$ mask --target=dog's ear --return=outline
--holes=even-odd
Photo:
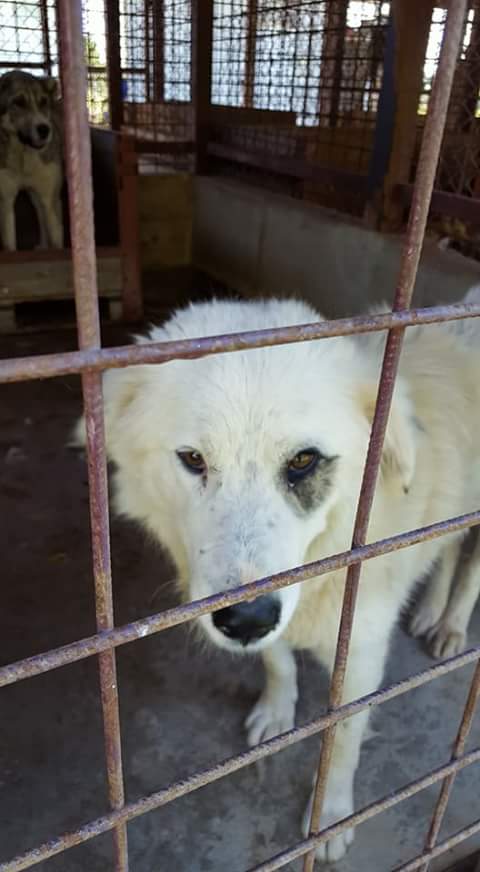
[[[43,77],[42,82],[44,89],[51,100],[54,101],[58,100],[60,97],[58,79],[51,77]]]
[[[385,482],[400,485],[407,494],[412,481],[415,467],[416,451],[416,432],[415,421],[410,401],[402,385],[396,385],[389,416],[383,449],[381,465],[381,474]],[[373,422],[377,393],[377,385],[373,383],[362,387],[360,391],[360,399],[363,411],[369,423]]]
[[[103,377],[103,390],[105,425],[107,444],[107,452],[111,455],[115,444],[125,432],[125,420],[131,411],[131,407],[138,393],[143,374],[143,366],[114,370],[108,370]],[[86,443],[86,430],[85,419],[83,415],[76,424],[69,445],[74,448],[84,448]]]
[[[8,108],[11,91],[10,80],[8,73],[0,77],[0,115],[4,114]]]

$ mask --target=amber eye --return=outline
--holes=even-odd
[[[194,450],[183,450],[177,451],[177,455],[184,466],[188,471],[194,474],[203,474],[206,472],[207,466],[201,453]]]
[[[293,485],[301,479],[312,473],[318,464],[320,456],[316,449],[310,448],[299,452],[287,463],[287,477],[289,484]]]

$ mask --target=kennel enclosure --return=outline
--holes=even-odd
[[[357,701],[342,705],[342,692],[355,607],[363,560],[480,523],[480,511],[367,544],[368,523],[404,333],[409,326],[479,316],[480,306],[462,304],[415,309],[409,308],[434,186],[446,154],[443,130],[451,108],[450,91],[463,61],[475,72],[475,22],[464,0],[451,4],[445,19],[441,53],[432,90],[424,90],[425,117],[421,150],[411,141],[411,159],[416,165],[416,182],[392,180],[384,193],[391,213],[372,195],[369,156],[380,154],[379,132],[371,122],[380,112],[391,21],[389,5],[377,3],[369,26],[346,39],[347,3],[191,3],[182,3],[148,4],[147,15],[130,31],[151,48],[148,54],[122,56],[120,35],[127,33],[118,4],[108,10],[109,39],[116,54],[117,69],[101,70],[100,82],[108,82],[108,101],[99,83],[91,93],[101,94],[102,123],[115,123],[131,152],[125,176],[135,180],[142,169],[191,158],[197,171],[246,173],[253,183],[286,186],[291,194],[331,204],[333,194],[348,211],[378,213],[377,220],[398,220],[399,184],[404,203],[411,205],[393,310],[387,313],[246,334],[130,347],[101,348],[88,115],[89,103],[81,3],[59,0],[60,66],[65,113],[66,154],[71,224],[72,275],[77,309],[79,351],[0,360],[0,382],[7,383],[81,373],[87,428],[87,451],[97,632],[92,636],[0,668],[0,685],[4,686],[92,656],[98,656],[110,810],[93,821],[0,864],[2,872],[26,869],[105,832],[112,832],[117,872],[128,870],[127,823],[133,819],[310,736],[323,734],[310,836],[254,867],[267,872],[303,858],[305,872],[313,868],[315,847],[342,830],[373,817],[434,783],[441,786],[433,817],[427,824],[423,850],[396,870],[427,869],[433,859],[480,830],[480,820],[441,842],[437,837],[457,772],[480,761],[480,749],[464,750],[480,694],[480,650],[479,646]],[[389,331],[351,550],[203,600],[173,608],[123,626],[114,624],[108,500],[101,375],[106,368],[197,358],[207,354],[379,330]],[[115,648],[243,600],[342,567],[349,568],[327,715],[135,801],[126,803],[124,793]],[[336,726],[347,717],[405,693],[471,662],[476,667],[451,754],[442,766],[319,833],[319,823]],[[462,182],[444,182],[459,209],[475,209],[475,185],[462,157]],[[282,78],[282,68],[291,73],[299,46],[310,45],[299,87]],[[124,305],[132,304],[131,318],[138,318],[138,284],[124,272]],[[170,31],[154,17],[161,7],[179,44],[166,54],[161,37]],[[319,64],[320,45],[314,38],[321,22],[328,52]],[[325,169],[325,149],[331,148],[342,165]],[[311,97],[328,80],[321,109]],[[100,67],[90,46],[88,76]],[[476,111],[470,99],[470,138]],[[125,210],[123,237],[132,231]],[[341,141],[349,143],[340,159],[337,149]],[[470,23],[470,43],[465,46],[465,32]],[[236,65],[231,52],[241,52]],[[347,112],[348,124],[338,124]]]

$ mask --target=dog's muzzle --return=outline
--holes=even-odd
[[[222,609],[212,615],[213,625],[228,638],[239,643],[244,646],[263,638],[275,629],[279,621],[281,612],[281,605],[276,597],[269,595],[258,598],[252,602],[245,602]]]
[[[35,131],[35,137],[28,135],[21,131],[18,132],[18,138],[22,144],[31,148],[38,150],[42,149],[48,142],[50,137],[51,129],[49,125],[45,123],[41,123],[36,126]]]

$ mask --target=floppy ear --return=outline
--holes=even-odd
[[[59,90],[58,79],[51,77],[45,77],[41,80],[43,85],[44,89],[49,97],[53,100],[59,99]]]
[[[381,464],[381,474],[385,481],[393,484],[398,483],[407,494],[411,484],[414,472],[416,453],[414,416],[410,401],[401,385],[397,384],[393,397],[387,427],[383,449]],[[373,421],[377,394],[377,384],[370,384],[363,387],[360,392],[361,403],[364,413],[370,425]]]
[[[8,74],[6,74],[0,77],[0,115],[4,114],[8,109],[10,93],[10,78]]]
[[[132,403],[137,395],[141,381],[143,366],[107,371],[103,378],[103,390],[105,425],[107,445],[107,453],[111,456],[115,454],[115,447],[124,432],[121,423],[122,419],[126,418],[131,410]],[[86,444],[86,429],[84,416],[82,416],[75,425],[70,442],[70,447],[84,448]]]

